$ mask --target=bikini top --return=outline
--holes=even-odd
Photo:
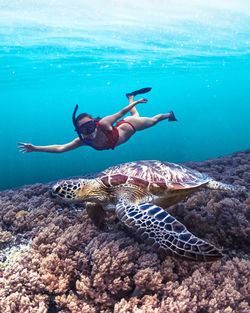
[[[114,149],[119,138],[119,134],[117,128],[113,126],[111,131],[104,129],[103,128],[98,121],[97,125],[105,135],[107,139],[107,143],[105,148],[98,149],[100,148],[94,148],[97,150],[103,150]],[[88,145],[92,146],[92,140],[90,139],[83,139],[83,142]]]

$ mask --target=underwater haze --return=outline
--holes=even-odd
[[[57,180],[64,177],[96,172],[116,164],[137,160],[154,159],[173,162],[200,161],[250,148],[250,97],[249,93],[250,77],[250,7],[249,0],[229,1],[179,1],[149,1],[143,0],[97,1],[35,0],[11,1],[0,0],[0,111],[1,121],[0,190],[13,188],[23,185]],[[72,122],[72,115],[75,105],[79,103],[79,111],[101,116],[113,114],[127,105],[126,93],[144,87],[152,87],[151,92],[145,95],[149,103],[137,104],[141,116],[151,116],[173,110],[179,122],[170,123],[164,121],[149,129],[136,133],[129,141],[113,150],[97,151],[90,147],[83,147],[61,154],[53,154],[37,152],[22,154],[17,149],[17,142],[25,142],[40,145],[62,144],[72,141],[76,136]]]

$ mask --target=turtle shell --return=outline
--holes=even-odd
[[[171,163],[152,160],[140,161],[127,163],[111,167],[101,173],[100,177],[103,183],[108,187],[112,187],[127,183],[137,185],[144,188],[150,188],[174,190],[194,188],[205,184],[212,179],[205,174],[199,173],[199,172],[188,168],[182,165]]]

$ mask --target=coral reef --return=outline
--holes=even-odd
[[[163,313],[167,312],[228,313],[234,312],[241,313],[250,312],[249,298],[250,290],[250,195],[250,150],[203,162],[187,162],[187,166],[208,174],[218,180],[227,183],[244,186],[245,190],[234,192],[203,190],[199,191],[177,205],[170,207],[168,211],[187,226],[193,233],[223,249],[225,257],[219,261],[212,263],[198,263],[171,256],[161,257],[149,247],[126,232],[115,216],[110,213],[107,228],[100,230],[91,222],[86,213],[80,206],[70,207],[61,203],[56,203],[50,198],[49,189],[52,184],[38,184],[17,189],[0,192],[0,249],[0,312],[9,313],[81,312],[92,313],[102,312],[129,313]],[[18,257],[11,257],[13,251],[19,251]]]

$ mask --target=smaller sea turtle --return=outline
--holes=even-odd
[[[212,245],[195,236],[187,230],[185,226],[164,210],[166,208],[180,201],[201,187],[213,189],[231,190],[235,190],[236,187],[218,182],[214,180],[207,175],[178,164],[156,161],[137,161],[114,166],[104,171],[97,174],[95,178],[85,179],[81,178],[59,182],[52,187],[52,196],[57,196],[62,199],[69,202],[84,202],[88,213],[95,224],[101,224],[105,216],[105,210],[114,210],[118,218],[122,222],[130,229],[134,231],[146,242],[152,244],[153,247],[162,251],[170,250],[176,254],[194,260],[199,260],[203,261],[216,260],[222,256],[221,251]]]

